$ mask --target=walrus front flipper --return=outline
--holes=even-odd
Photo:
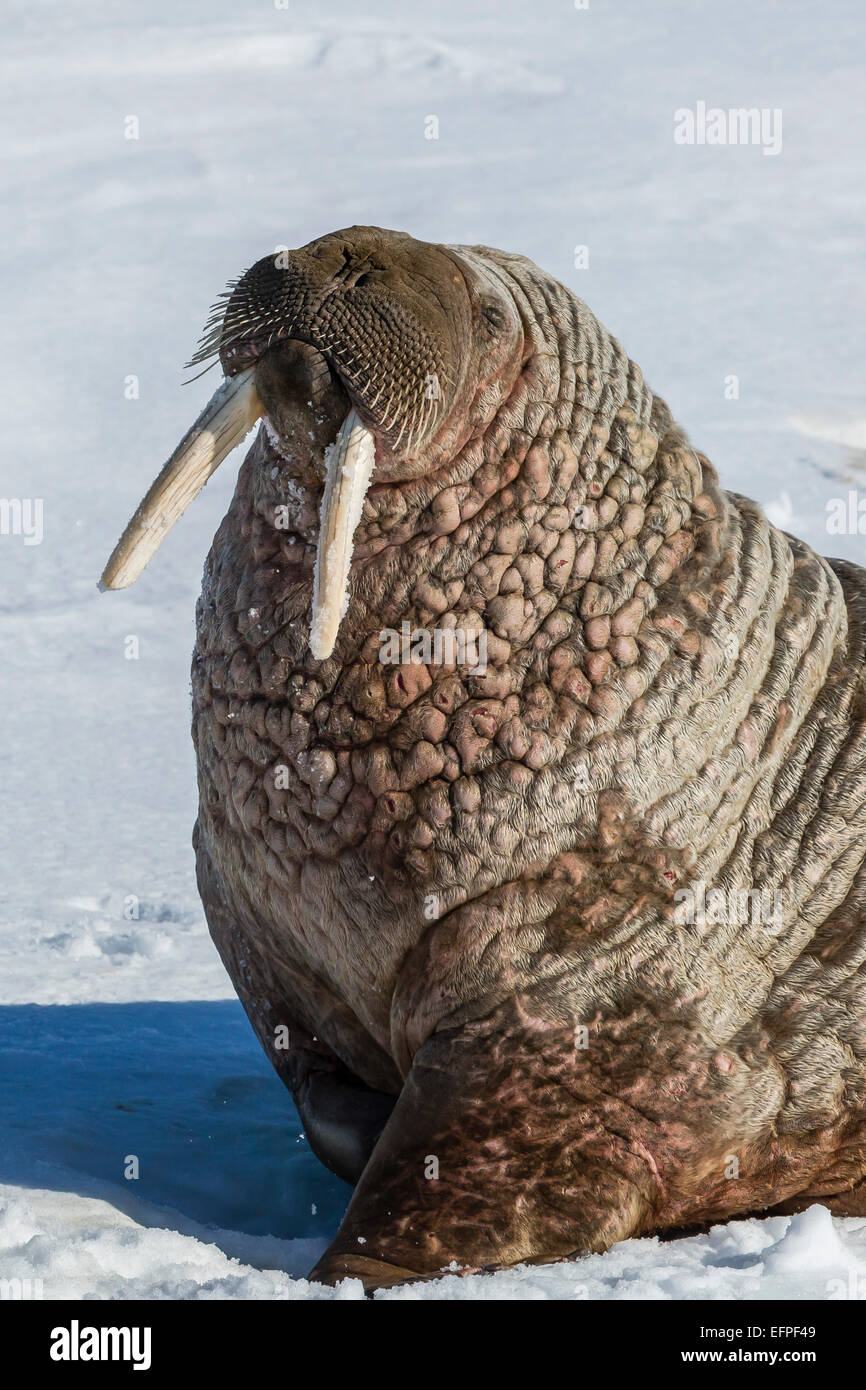
[[[332,1069],[323,1070],[309,1068],[291,1090],[310,1147],[324,1165],[346,1182],[355,1185],[363,1172],[395,1104],[394,1096],[372,1090],[343,1069],[338,1073]]]
[[[651,1171],[630,1137],[616,1134],[624,1119],[609,1096],[609,1129],[599,1123],[598,1106],[581,1101],[583,1063],[569,1027],[529,1029],[513,1005],[485,1019],[435,1033],[419,1048],[399,1099],[357,1187],[338,1234],[309,1277],[326,1284],[358,1276],[368,1289],[446,1273],[553,1260],[577,1253],[599,1251],[642,1230],[654,1196]]]

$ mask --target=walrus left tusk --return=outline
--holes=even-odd
[[[352,407],[348,413],[327,458],[326,482],[321,505],[319,535],[315,568],[309,647],[315,659],[324,660],[332,653],[340,623],[348,603],[348,581],[352,555],[352,542],[373,470],[375,458],[375,438]]]
[[[126,588],[137,579],[172,527],[224,459],[241,441],[264,412],[253,382],[253,369],[249,369],[223,382],[163,467],[129,522],[106,565],[99,584],[101,590]]]

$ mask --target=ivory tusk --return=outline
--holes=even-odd
[[[101,591],[128,587],[137,579],[170,530],[224,459],[243,439],[264,411],[253,382],[253,370],[249,369],[223,381],[192,427],[183,438],[156,478],[125,529],[105,567],[99,585]]]
[[[348,413],[327,458],[326,482],[321,506],[319,536],[315,567],[309,649],[317,660],[324,660],[332,654],[341,620],[348,604],[348,584],[352,553],[352,543],[374,467],[375,455],[375,438],[352,407]]]

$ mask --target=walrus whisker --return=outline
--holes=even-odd
[[[186,378],[182,384],[185,385],[191,384],[200,379],[218,365],[218,358],[214,357],[202,370],[191,377]]]

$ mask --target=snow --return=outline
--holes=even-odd
[[[0,1184],[0,1233],[4,1278],[26,1281],[46,1298],[175,1299],[363,1299],[361,1280],[345,1279],[335,1291],[309,1282],[303,1276],[325,1245],[323,1241],[250,1238],[172,1217],[166,1229],[166,1213],[140,1203],[134,1217],[106,1200],[38,1188],[26,1190]],[[624,1241],[605,1254],[546,1266],[524,1266],[490,1275],[445,1275],[437,1280],[375,1292],[381,1301],[454,1300],[675,1300],[860,1299],[866,1296],[866,1221],[835,1222],[824,1208],[816,1206],[796,1216],[744,1220],[672,1242],[649,1239]]]
[[[81,0],[73,7],[8,0],[3,77],[5,305],[2,496],[43,502],[44,539],[0,533],[3,884],[0,905],[0,1090],[1,1276],[42,1278],[46,1297],[359,1297],[356,1280],[337,1293],[312,1289],[301,1277],[335,1229],[349,1192],[308,1153],[293,1108],[253,1039],[204,927],[189,844],[196,797],[187,694],[194,607],[205,553],[233,488],[235,461],[225,463],[132,590],[100,596],[95,581],[134,507],[215,386],[213,376],[185,387],[181,369],[223,284],[264,253],[357,221],[404,229],[436,241],[494,244],[525,253],[575,288],[622,341],[729,486],[752,495],[823,552],[863,559],[864,536],[827,534],[827,509],[866,477],[866,410],[862,402],[864,54],[859,0],[827,0],[817,24],[811,3],[734,0],[722,8],[671,0],[534,6],[515,0],[377,1],[372,7],[294,0],[285,8],[235,0],[153,0],[143,9],[114,0]],[[864,1224],[814,1209],[797,1217],[738,1222],[689,1239],[632,1241],[583,1262],[440,1281],[383,1298],[829,1297],[866,1275]],[[782,109],[782,151],[674,143],[674,111],[698,104]],[[129,1154],[141,1160],[137,1180],[122,1175]],[[576,247],[587,247],[588,269],[576,269]]]

